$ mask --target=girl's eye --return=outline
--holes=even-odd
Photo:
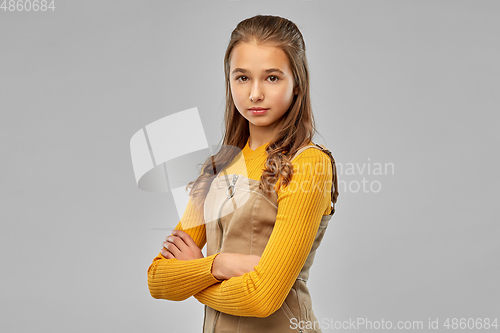
[[[279,80],[279,78],[277,76],[273,75],[272,75],[267,78],[276,78],[273,80],[271,80],[271,82],[275,82]]]
[[[236,81],[240,81],[243,82],[247,81],[248,78],[247,77],[242,75],[243,76],[238,76],[236,79]],[[267,78],[272,80],[269,81],[273,82],[277,82],[279,79],[278,77],[274,75],[271,75]]]

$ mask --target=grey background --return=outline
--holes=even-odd
[[[138,190],[133,174],[129,146],[130,137],[142,127],[169,114],[198,106],[210,144],[217,144],[221,136],[224,99],[223,56],[231,32],[238,22],[259,13],[288,17],[300,27],[306,41],[314,112],[321,135],[315,141],[329,146],[339,164],[394,163],[394,174],[376,175],[358,172],[338,175],[344,182],[378,181],[382,186],[379,192],[341,190],[336,213],[316,257],[309,283],[317,318],[331,320],[423,321],[426,332],[429,318],[442,324],[446,318],[500,318],[498,194],[499,99],[500,49],[500,1],[86,1],[56,1],[55,12],[0,12],[1,194],[1,309],[0,332],[200,332],[204,307],[193,298],[179,303],[154,299],[149,295],[146,271],[164,239],[179,219],[170,193],[151,193]]]

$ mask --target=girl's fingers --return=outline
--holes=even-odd
[[[163,247],[173,254],[176,258],[178,255],[181,251],[176,245],[175,243],[172,243],[166,240],[166,241],[163,242]]]
[[[182,239],[185,244],[190,247],[195,246],[197,247],[196,243],[194,241],[191,236],[187,233],[181,230],[174,230],[176,236]]]
[[[171,252],[176,259],[183,260],[189,260],[194,259],[203,258],[203,254],[189,234],[181,230],[174,230],[172,234],[167,236],[163,246]]]
[[[161,251],[160,251],[163,256],[167,259],[175,258],[175,256],[170,252],[166,249],[164,248],[162,248]]]
[[[184,252],[189,249],[187,248],[189,247],[184,241],[181,237],[179,237],[176,235],[170,235],[166,237],[166,241],[174,244],[181,252]]]

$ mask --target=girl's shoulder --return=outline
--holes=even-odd
[[[294,155],[289,158],[292,163],[299,163],[307,161],[311,162],[322,163],[327,163],[327,164],[331,162],[331,157],[330,159],[331,154],[329,150],[324,145],[320,145],[312,142],[308,142],[310,143],[300,148]]]
[[[291,161],[294,175],[301,175],[308,177],[316,177],[319,172],[324,177],[331,179],[333,175],[334,161],[328,149],[324,146],[319,146],[314,144],[310,144],[301,148],[300,148]]]
[[[302,147],[294,154],[294,156],[289,157],[289,161],[292,164],[293,172],[292,180],[299,181],[303,180],[310,181],[314,178],[317,182],[322,178],[331,179],[333,175],[333,165],[332,161],[327,153],[326,147],[322,146],[322,147],[310,142],[309,144]],[[279,197],[282,182],[282,178],[280,177],[276,184],[275,189]]]

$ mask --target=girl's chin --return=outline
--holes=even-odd
[[[254,126],[263,127],[269,126],[270,124],[270,122],[268,121],[262,121],[264,120],[257,121],[253,120],[249,120],[249,123]]]

